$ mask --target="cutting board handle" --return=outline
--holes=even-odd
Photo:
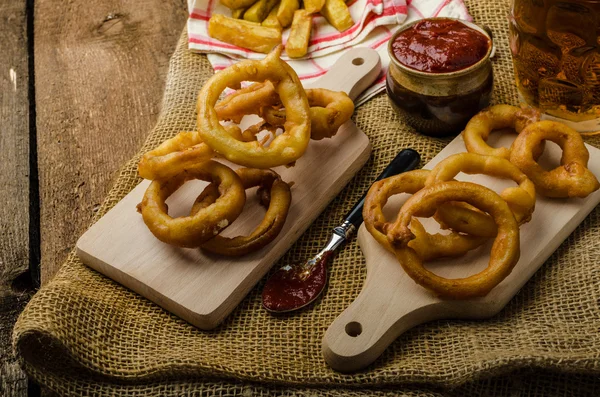
[[[400,265],[393,258],[385,259],[390,254],[381,247],[370,236],[362,226],[357,237],[365,256],[367,267],[367,276],[362,290],[354,302],[335,319],[326,332],[322,344],[322,351],[325,359],[331,367],[341,372],[352,372],[365,367],[377,359],[390,344],[405,331],[418,325],[444,316],[441,301],[418,294],[411,294],[410,287],[415,282],[406,279],[405,273],[395,268]],[[405,295],[398,300],[398,295]]]
[[[368,47],[355,47],[345,52],[330,69],[327,73],[311,84],[307,88],[317,87],[324,88],[335,91],[345,91],[353,101],[375,81],[381,72],[381,63],[379,55],[376,51]]]

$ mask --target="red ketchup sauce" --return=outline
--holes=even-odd
[[[415,70],[434,73],[448,73],[469,67],[485,57],[490,45],[489,39],[481,33],[458,21],[445,19],[437,20],[424,20],[417,23],[397,36],[392,45],[393,54],[400,63]]]
[[[330,251],[324,255],[316,264],[308,275],[303,271],[302,266],[294,266],[291,270],[287,271],[279,270],[271,277],[265,285],[262,294],[262,302],[264,307],[268,310],[276,312],[282,312],[292,310],[303,306],[313,301],[323,289],[327,280],[327,264],[331,255]]]

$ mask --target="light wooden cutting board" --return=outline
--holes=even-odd
[[[149,232],[136,208],[150,182],[143,181],[87,231],[77,242],[77,254],[85,264],[140,294],[201,329],[212,329],[222,322],[225,318],[269,269],[291,246],[350,180],[369,158],[371,148],[367,136],[350,121],[343,125],[332,139],[311,142],[305,154],[291,168],[281,167],[274,168],[286,182],[293,182],[292,203],[285,226],[276,240],[257,252],[238,258],[232,258],[205,253],[199,249],[188,249],[171,246],[161,242]],[[312,86],[347,92],[353,100],[378,77],[381,67],[377,52],[369,48],[358,47],[350,50],[336,63],[332,69]],[[224,233],[224,237],[249,233],[262,219],[264,211],[258,204],[253,189],[247,191],[248,199],[243,213]],[[167,200],[171,216],[188,215],[193,202],[207,183],[200,181],[190,181]]]
[[[477,319],[491,317],[500,311],[583,220],[600,203],[600,189],[584,199],[551,199],[538,195],[532,220],[520,228],[521,256],[512,273],[486,296],[482,298],[461,301],[440,299],[414,282],[404,271],[393,255],[380,246],[363,225],[359,228],[358,241],[366,259],[367,273],[363,289],[353,303],[334,320],[324,336],[322,350],[327,363],[336,370],[345,372],[360,370],[375,361],[390,344],[405,331],[419,324],[438,319]],[[446,278],[461,278],[480,272],[488,265],[491,242],[460,258],[440,260],[427,264],[427,268]],[[498,192],[506,187],[515,186],[514,182],[478,175],[461,174],[456,179],[483,184]],[[467,151],[460,135],[423,168],[430,169],[450,155]],[[560,162],[561,152],[557,145],[547,141],[546,150],[539,163],[545,166],[554,168]],[[392,197],[384,209],[387,219],[394,220],[398,210],[409,196],[400,195]],[[588,146],[590,153],[589,169],[600,178],[600,150]],[[491,134],[490,141],[491,145],[509,147],[516,135],[504,134]],[[431,219],[421,219],[430,233],[441,231],[436,222]]]

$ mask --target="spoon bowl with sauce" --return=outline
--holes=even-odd
[[[363,221],[362,211],[366,196],[366,192],[348,213],[340,225],[334,228],[331,237],[325,246],[318,254],[306,261],[290,265],[285,265],[278,270],[267,280],[262,293],[262,304],[266,310],[275,313],[281,313],[294,311],[302,308],[315,301],[325,288],[327,283],[327,266],[337,249],[346,241],[353,236],[355,232]],[[396,156],[378,177],[376,181],[414,169],[420,162],[419,153],[411,149],[405,149],[399,152]]]

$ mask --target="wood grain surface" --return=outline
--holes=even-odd
[[[21,285],[21,281],[29,279],[26,273],[29,263],[29,168],[28,69],[26,15],[26,0],[0,0],[0,80],[0,203],[0,282],[0,396],[27,396],[27,381],[14,356],[11,345],[12,326],[30,296],[28,290]]]
[[[35,67],[37,122],[37,141],[39,169],[41,225],[41,253],[42,283],[47,282],[55,273],[80,235],[89,225],[93,213],[107,193],[118,170],[139,148],[157,119],[169,60],[179,36],[185,25],[187,4],[185,0],[109,1],[96,2],[82,1],[37,0],[35,4]]]

